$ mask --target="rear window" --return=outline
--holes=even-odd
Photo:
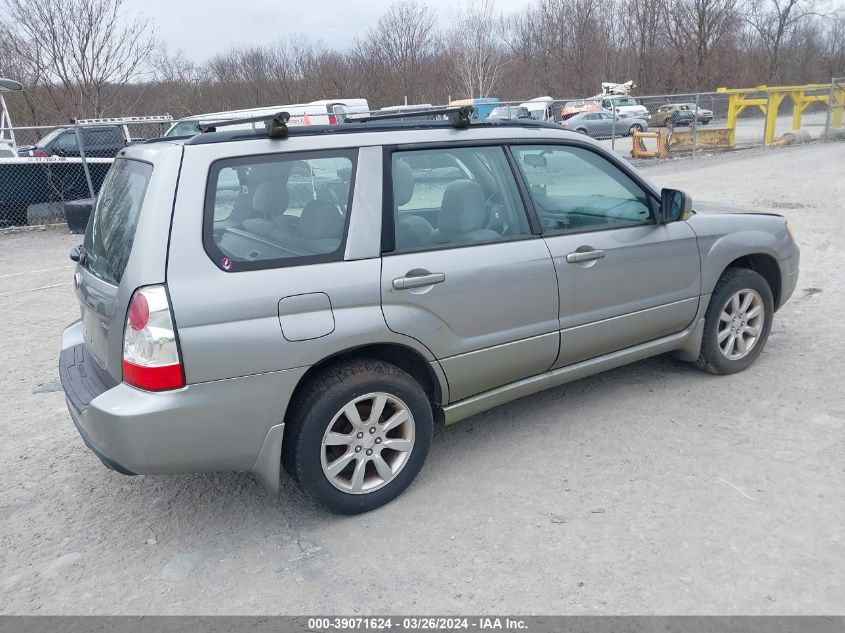
[[[122,147],[127,143],[121,128],[115,127],[114,128],[82,129],[82,137],[86,147],[98,148],[99,147]]]
[[[134,160],[120,158],[115,160],[103,183],[85,234],[84,244],[86,268],[105,281],[119,285],[131,251],[138,219],[153,168],[150,164]]]
[[[219,160],[212,165],[208,181],[203,232],[204,249],[219,268],[232,272],[331,261],[342,258],[354,183],[354,176],[357,150],[337,150],[324,152],[292,153]]]

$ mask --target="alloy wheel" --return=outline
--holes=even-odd
[[[415,429],[413,416],[408,406],[396,396],[381,391],[357,397],[350,401],[332,418],[323,436],[320,449],[323,473],[335,488],[350,494],[366,494],[382,488],[395,478],[407,463],[414,445]]]
[[[720,351],[724,357],[730,360],[738,360],[745,357],[754,347],[757,343],[763,330],[765,315],[763,300],[759,293],[751,289],[742,289],[733,294],[722,308],[719,319],[719,325],[717,329],[717,341]]]

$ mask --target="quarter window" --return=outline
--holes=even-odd
[[[220,268],[235,271],[341,259],[351,201],[356,154],[353,150],[327,153],[290,154],[248,157],[218,161],[211,168],[207,192],[204,225],[204,243],[209,254]]]
[[[652,221],[647,193],[622,171],[597,153],[579,147],[549,146],[528,146],[520,145],[512,148],[518,166],[526,182],[544,233],[555,233],[631,225]]]
[[[392,172],[395,245],[397,251],[428,249],[514,238],[531,234],[527,218],[513,175],[502,147],[472,147],[395,152],[392,156]]]

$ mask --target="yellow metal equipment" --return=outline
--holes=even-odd
[[[703,150],[716,149],[727,149],[731,148],[730,137],[732,130],[725,128],[709,128],[698,127],[697,130],[688,129],[680,131],[676,129],[669,133],[667,141],[668,152],[689,152],[695,149]]]
[[[831,128],[842,127],[843,113],[845,106],[845,87],[840,84],[808,84],[795,86],[760,86],[753,88],[733,89],[717,88],[717,92],[729,95],[727,127],[730,131],[730,146],[735,145],[735,132],[737,117],[747,107],[756,105],[766,117],[764,145],[768,146],[774,141],[778,108],[785,98],[791,98],[793,105],[792,130],[798,130],[801,126],[801,117],[804,110],[810,103],[817,102],[827,103],[832,110]]]
[[[632,137],[632,147],[631,154],[633,158],[665,158],[667,154],[666,132],[662,129],[655,132],[633,132]],[[653,150],[648,150],[643,139],[656,139],[656,148]]]

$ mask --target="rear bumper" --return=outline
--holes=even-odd
[[[301,368],[191,385],[175,391],[155,393],[143,391],[104,376],[80,343],[63,349],[60,358],[60,375],[70,414],[84,442],[106,466],[124,474],[155,474],[218,471],[254,471],[270,488],[278,486],[278,470],[284,414],[292,392],[307,368]]]

